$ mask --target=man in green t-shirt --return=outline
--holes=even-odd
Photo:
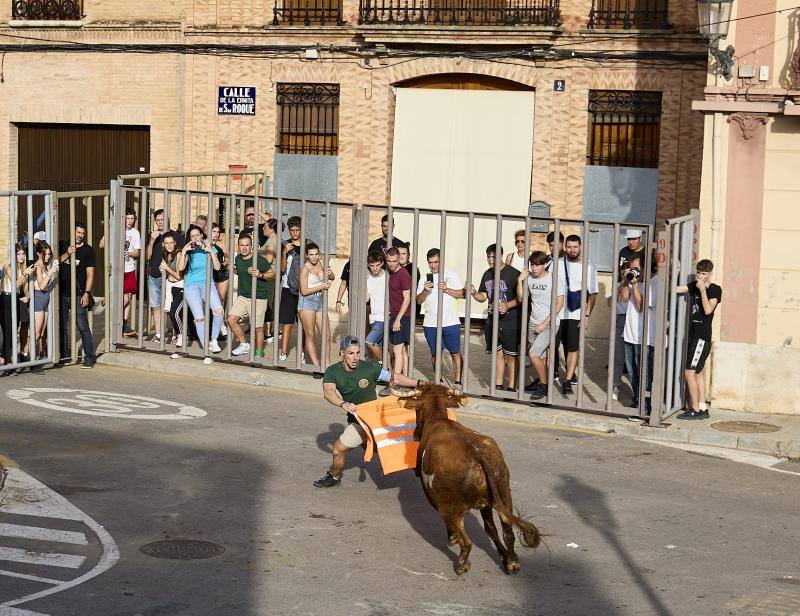
[[[333,461],[330,470],[320,479],[314,482],[315,487],[332,487],[340,484],[347,452],[365,442],[365,433],[353,414],[357,405],[377,399],[376,392],[377,380],[388,381],[404,387],[417,387],[422,383],[399,373],[393,373],[376,362],[361,359],[360,340],[349,334],[340,343],[342,361],[328,367],[323,376],[323,395],[328,402],[343,409],[347,414],[348,425],[333,445]]]
[[[232,351],[232,355],[237,356],[250,352],[250,344],[246,341],[244,332],[240,321],[246,317],[250,318],[251,327],[256,326],[255,335],[255,357],[264,357],[264,345],[263,326],[267,305],[268,290],[269,280],[274,280],[275,274],[274,267],[262,256],[257,256],[256,269],[253,269],[253,253],[251,236],[242,234],[238,239],[238,254],[235,259],[234,264],[238,279],[238,292],[230,310],[227,321],[231,331],[240,343]],[[253,280],[257,280],[256,290],[255,315],[252,314],[252,288]]]

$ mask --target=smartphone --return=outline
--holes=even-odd
[[[432,283],[433,283],[434,279],[434,274],[432,273],[428,273],[426,276],[426,278],[427,282]]]

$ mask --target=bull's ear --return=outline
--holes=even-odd
[[[462,395],[463,396],[459,396],[451,395],[447,397],[446,402],[448,408],[457,408],[460,406],[466,406],[467,402],[467,397]]]

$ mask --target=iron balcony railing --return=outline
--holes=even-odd
[[[302,25],[306,26],[315,25],[344,25],[341,0],[276,0],[273,12],[273,25]]]
[[[13,0],[12,7],[12,19],[19,20],[80,20],[82,17],[82,9],[80,0]]]
[[[671,27],[668,21],[668,0],[592,0],[592,4],[587,25],[588,29],[658,29],[665,30]]]
[[[559,0],[361,0],[359,8],[359,24],[437,25],[464,26],[547,26],[554,27],[560,25],[560,13]]]

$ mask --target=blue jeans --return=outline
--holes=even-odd
[[[207,298],[205,284],[194,284],[192,285],[185,285],[184,292],[184,298],[194,316],[196,329],[201,346],[203,345],[205,333],[205,321],[200,319],[204,319],[204,304]],[[223,321],[223,307],[215,285],[212,282],[211,287],[210,299],[208,300],[212,321],[210,340],[217,340]],[[219,313],[215,315],[215,311]]]
[[[82,342],[84,357],[84,363],[93,363],[96,358],[92,334],[89,327],[87,310],[80,303],[80,294],[76,303],[76,325]],[[70,325],[69,321],[70,311],[70,295],[60,297],[59,324],[61,338],[60,353],[61,359],[65,359],[69,357],[71,348],[70,339]]]
[[[625,342],[625,362],[632,388],[632,401],[633,405],[638,406],[639,402],[640,371],[641,345]]]

